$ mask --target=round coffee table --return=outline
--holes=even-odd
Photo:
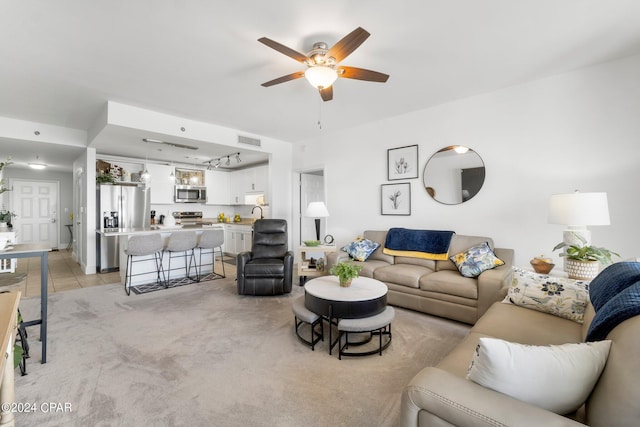
[[[350,287],[340,287],[337,276],[323,276],[311,280],[305,284],[305,305],[307,309],[330,320],[335,319],[360,318],[369,317],[381,313],[385,308],[387,304],[386,300],[388,288],[384,283],[374,279],[363,277],[359,277],[353,280]]]

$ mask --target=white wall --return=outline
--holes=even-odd
[[[75,220],[74,233],[74,238],[82,242],[77,242],[74,248],[74,257],[80,264],[85,274],[96,274],[96,268],[96,190],[95,182],[96,176],[95,170],[96,156],[96,152],[94,148],[87,148],[86,151],[73,162],[74,184],[74,205],[78,207],[74,210]],[[77,188],[78,182],[81,183],[82,188]]]
[[[428,229],[454,229],[457,233],[491,236],[498,247],[515,248],[517,265],[527,265],[532,257],[540,254],[551,255],[553,246],[562,239],[562,225],[547,224],[548,198],[553,193],[603,191],[607,191],[612,225],[591,227],[593,244],[617,251],[625,258],[640,255],[640,230],[637,213],[640,206],[637,195],[640,176],[640,54],[630,57],[486,94],[465,99],[340,132],[329,133],[297,144],[293,163],[299,168],[321,163],[325,165],[328,209],[331,213],[327,231],[335,236],[338,244],[345,243],[366,229],[384,229],[394,226]],[[465,204],[450,206],[437,203],[428,196],[422,184],[422,169],[430,156],[442,147],[458,144],[469,146],[483,158],[486,168],[485,184],[479,194]],[[386,169],[387,149],[419,143],[420,178],[410,180],[412,189],[412,216],[380,216],[380,185],[388,183]]]

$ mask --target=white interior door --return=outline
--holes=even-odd
[[[44,181],[13,180],[12,203],[13,209],[17,216],[14,220],[14,228],[18,228],[17,239],[19,243],[46,243],[52,248],[58,248],[58,205],[59,201],[58,182]]]

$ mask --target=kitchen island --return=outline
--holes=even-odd
[[[119,255],[119,266],[127,266],[127,257],[126,250],[128,246],[128,237],[135,235],[144,235],[161,234],[165,245],[172,233],[178,232],[195,231],[198,238],[205,230],[224,229],[223,224],[217,224],[206,225],[190,224],[186,226],[180,225],[167,226],[161,225],[157,225],[146,228],[110,229],[100,230],[95,231],[105,237],[114,236],[121,236],[118,249]],[[148,261],[144,261],[136,264],[136,273],[143,272],[149,272],[145,274],[133,276],[131,286],[153,282],[156,280],[156,267],[152,256]],[[181,257],[172,259],[172,269],[181,267],[184,268],[184,261]],[[184,271],[177,270],[172,273],[172,278],[185,277]],[[126,268],[120,268],[120,274],[121,284],[125,283]],[[208,273],[212,271],[213,265],[205,265],[201,273]],[[163,268],[168,269],[168,260],[165,256],[163,259]],[[200,257],[199,249],[195,249],[196,260],[199,261]],[[211,263],[211,258],[203,260],[203,264]]]

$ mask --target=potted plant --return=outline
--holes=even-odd
[[[9,227],[11,226],[12,218],[16,216],[16,214],[10,211],[6,210],[0,210],[0,227],[4,228],[5,227]]]
[[[115,183],[115,179],[111,174],[107,172],[108,173],[104,173],[96,175],[96,183],[99,184],[111,184]]]
[[[556,245],[553,250],[564,249],[566,250],[559,256],[568,258],[565,265],[569,278],[585,280],[591,280],[597,275],[601,264],[606,266],[612,263],[612,256],[619,256],[619,254],[605,248],[597,247],[585,244],[588,242],[580,235],[573,232],[574,237],[582,243],[580,244],[569,244],[565,242],[561,242]]]
[[[351,285],[351,281],[359,276],[359,272],[363,267],[355,264],[351,262],[340,262],[332,266],[329,272],[330,274],[338,276],[341,287],[347,287]]]

